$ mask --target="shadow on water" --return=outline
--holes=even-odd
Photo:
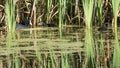
[[[6,45],[6,36],[0,36],[0,57],[0,65],[4,66],[3,67],[3,68],[7,67],[8,63],[9,63],[11,67],[14,67],[15,59],[16,61],[15,56],[17,56],[18,57],[19,67],[34,68],[64,68],[62,67],[69,68],[83,68],[85,64],[85,59],[84,44],[85,40],[84,35],[85,35],[84,30],[83,28],[79,29],[78,28],[80,27],[70,27],[64,28],[63,33],[64,37],[63,39],[59,39],[59,32],[57,27],[36,27],[38,28],[21,29],[17,30],[16,33],[16,40],[11,41],[10,54],[9,53],[10,58],[6,57],[8,56],[7,47],[9,45]],[[113,39],[108,38],[111,33],[112,36],[112,33],[108,31],[102,32],[102,33],[97,30],[94,30],[94,40],[97,40],[95,41],[96,55],[97,59],[100,64],[99,66],[102,67],[109,67],[111,63],[109,62],[108,64],[108,61],[111,61],[112,55],[112,51]],[[69,28],[76,29],[76,31],[68,31]],[[102,46],[103,44],[103,48]]]

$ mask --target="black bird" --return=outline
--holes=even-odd
[[[5,25],[5,23],[0,23],[0,27],[6,26]]]
[[[103,31],[107,31],[108,29],[108,23],[104,23],[104,25],[103,26],[98,28],[98,31],[103,32]]]
[[[17,23],[16,25],[16,29],[22,29],[29,28],[30,24],[30,21],[27,19],[23,20],[21,23]]]
[[[37,24],[39,25],[37,26],[46,27],[57,27],[57,25],[52,23],[46,23],[42,22]]]
[[[57,27],[57,25],[52,23],[48,23],[47,26],[48,27]]]

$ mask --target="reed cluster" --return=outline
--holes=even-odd
[[[114,40],[114,47],[113,60],[113,66],[112,67],[114,68],[119,67],[120,59],[119,61],[120,56],[119,53],[120,49],[118,37],[117,24],[117,18],[119,10],[119,6],[120,2],[119,0],[116,1],[112,0],[112,2],[113,14],[114,18],[113,16],[113,23],[114,23],[113,27],[115,39]]]
[[[34,50],[36,54],[37,66],[33,61],[33,67],[36,66],[43,68],[91,68],[116,68],[120,67],[120,59],[119,61],[120,55],[120,46],[119,42],[118,25],[117,25],[119,21],[117,20],[119,11],[119,7],[120,1],[118,0],[110,0],[112,1],[106,0],[8,0],[4,2],[1,0],[5,6],[5,13],[4,10],[5,16],[5,20],[7,28],[7,38],[6,36],[7,41],[6,46],[7,44],[8,56],[9,62],[14,61],[13,64],[14,65],[8,64],[8,68],[13,67],[13,68],[26,67],[21,62],[20,63],[21,59],[20,51],[13,48],[11,47],[19,47],[18,42],[15,42],[13,46],[12,42],[16,40],[16,34],[15,36],[16,30],[16,23],[17,23],[25,18],[29,19],[33,23],[32,27],[37,26],[39,27],[39,23],[45,22],[45,24],[56,24],[58,25],[54,27],[57,27],[58,31],[58,35],[61,40],[65,39],[66,36],[63,35],[70,33],[71,31],[71,34],[76,32],[80,30],[79,29],[83,28],[85,33],[84,34],[85,38],[84,40],[85,42],[82,48],[83,48],[84,52],[77,52],[77,58],[78,60],[75,59],[74,53],[54,53],[55,48],[54,50],[51,46],[46,47],[49,48],[49,53],[44,54],[40,52],[40,47],[37,46],[42,45],[42,44],[36,45],[40,42],[36,42],[37,38],[36,34],[38,29],[32,28],[28,30],[30,30],[34,31],[34,35],[31,37],[34,38],[34,46]],[[97,28],[96,26],[102,26],[106,21],[109,25],[113,26],[109,28],[111,28],[114,34],[113,36],[114,41],[113,43],[115,44],[111,44],[111,48],[109,45],[105,45],[102,38],[100,39],[101,40],[96,39],[94,32]],[[11,61],[10,56],[12,50],[17,51],[12,57]],[[60,50],[64,50],[65,51],[70,50],[65,47],[61,47]],[[45,45],[54,45],[52,41],[48,41],[48,44]],[[102,37],[105,33],[99,32],[101,36]],[[76,42],[81,42],[78,37]],[[77,28],[72,28],[73,26],[77,26]],[[53,28],[48,29],[47,35],[48,33],[49,34],[49,30]],[[33,43],[29,42],[31,47]],[[84,56],[81,62],[81,56]],[[69,27],[70,28],[69,30],[65,29]],[[58,54],[61,56],[56,56],[56,54]],[[77,67],[75,64],[77,61]],[[106,37],[108,35],[106,32]],[[111,14],[110,15],[110,16],[107,15]],[[105,39],[108,40],[110,39]],[[82,44],[77,44],[80,45]]]

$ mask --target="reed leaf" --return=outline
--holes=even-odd
[[[59,28],[60,38],[62,38],[62,25],[64,21],[64,15],[65,13],[67,0],[59,0]]]
[[[47,23],[49,23],[49,18],[52,6],[52,0],[47,0]]]
[[[117,28],[117,17],[118,13],[119,9],[118,11],[119,7],[120,0],[114,0],[116,1],[112,0],[113,13],[114,17],[114,27]]]
[[[7,36],[6,40],[7,38],[6,42],[7,40],[6,46],[7,44],[8,58],[12,57],[10,56],[11,52],[10,54],[11,50],[13,44],[12,43],[13,40],[15,40],[15,30],[16,26],[16,22],[15,18],[16,20],[15,15],[15,8],[16,0],[7,0],[5,5],[6,11],[5,10],[6,14],[6,20],[5,18],[7,25],[8,29],[7,27]],[[13,59],[13,61],[15,64],[15,68],[19,68],[19,62],[15,60],[15,62]],[[14,64],[13,66],[7,65],[10,67],[8,68],[14,67]],[[16,44],[16,43],[15,42],[15,44]]]
[[[87,65],[85,65],[89,68],[95,68],[94,63],[95,65],[95,57],[94,44],[93,38],[92,27],[92,18],[93,12],[94,0],[82,0],[84,12],[85,18],[86,29],[85,30],[85,48],[86,52],[85,50],[86,54],[86,61]]]
[[[68,60],[68,54],[63,53],[61,56],[62,63],[61,66],[63,68],[70,68],[70,66]]]
[[[7,1],[5,6],[6,8],[6,20],[8,28],[8,31],[14,32],[15,30],[16,25],[15,14],[15,8],[16,0],[9,0],[11,1]]]
[[[120,58],[119,60],[120,56],[120,48],[118,39],[118,35],[117,31],[118,33],[117,28],[117,17],[119,9],[119,6],[120,0],[112,0],[113,13],[114,17],[114,37],[115,35],[114,43],[114,47],[113,60],[113,68],[117,68],[120,67]]]
[[[102,10],[103,12],[103,3],[104,5],[103,0],[98,0],[97,3],[97,8],[98,20],[99,23],[103,23],[104,20],[103,19]]]

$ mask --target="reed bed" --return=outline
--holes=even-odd
[[[117,22],[120,22],[119,17],[119,5],[120,1],[118,0],[110,0],[112,1],[106,0],[12,0],[6,1],[0,0],[0,28],[1,26],[0,33],[0,64],[0,68],[54,68],[119,68],[120,64],[119,57],[120,59],[119,52],[120,49],[119,44],[120,44],[119,29],[120,24]],[[26,29],[22,29],[16,30],[16,23],[20,23],[20,22],[25,19],[29,19],[32,24],[31,28]],[[104,31],[98,31],[98,28],[104,25],[104,23],[108,23],[110,25],[109,26],[108,30]],[[52,27],[40,26],[40,25],[43,21],[46,24],[54,24],[57,26]]]

